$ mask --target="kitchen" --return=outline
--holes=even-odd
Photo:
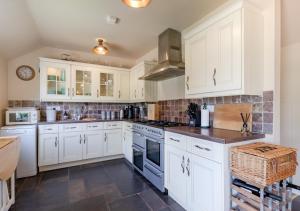
[[[294,10],[300,5],[294,0],[288,2],[273,0],[194,0],[187,3],[181,1],[133,0],[111,1],[107,0],[77,1],[44,1],[42,5],[38,0],[15,1],[1,1],[0,15],[3,34],[0,38],[0,53],[1,91],[0,105],[2,112],[1,118],[0,157],[2,163],[0,169],[0,211],[13,210],[211,210],[299,210],[300,200],[297,196],[300,183],[300,174],[296,168],[297,132],[297,110],[293,107],[298,98],[293,86],[297,86],[296,77],[291,76],[296,62],[289,46],[298,39],[292,36],[298,32],[290,24],[297,14]],[[253,144],[257,142],[268,144],[267,149],[284,148],[292,160],[287,174],[278,179],[281,189],[271,193],[269,187],[263,188],[237,173],[233,159],[234,149]],[[234,191],[250,188],[258,201],[247,201]],[[264,204],[264,191],[269,204]],[[238,179],[248,182],[242,184]],[[22,29],[22,37],[18,32]]]

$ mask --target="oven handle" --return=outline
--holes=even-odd
[[[156,176],[159,177],[161,177],[161,175],[160,175],[155,172],[153,172],[153,171],[150,167],[149,168],[147,164],[146,164],[143,166]]]
[[[142,148],[138,146],[134,145],[132,145],[132,149],[133,149],[144,152],[145,150]]]

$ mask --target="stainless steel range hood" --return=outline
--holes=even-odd
[[[169,28],[159,35],[158,48],[158,65],[153,67],[152,69],[147,72],[147,74],[138,79],[145,80],[158,81],[172,78],[180,76],[185,74],[185,65],[182,61],[182,52],[181,37],[181,33],[173,29]]]

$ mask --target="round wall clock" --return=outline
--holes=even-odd
[[[32,80],[35,76],[35,72],[33,68],[27,65],[23,65],[19,67],[18,67],[16,71],[16,75],[17,75],[19,79],[26,81],[28,81]]]

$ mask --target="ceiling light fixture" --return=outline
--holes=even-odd
[[[101,55],[107,55],[109,53],[109,49],[103,45],[104,40],[100,38],[97,39],[98,45],[93,48],[93,52],[96,54]]]
[[[151,0],[122,0],[127,6],[135,8],[142,8],[148,6],[150,4]]]

